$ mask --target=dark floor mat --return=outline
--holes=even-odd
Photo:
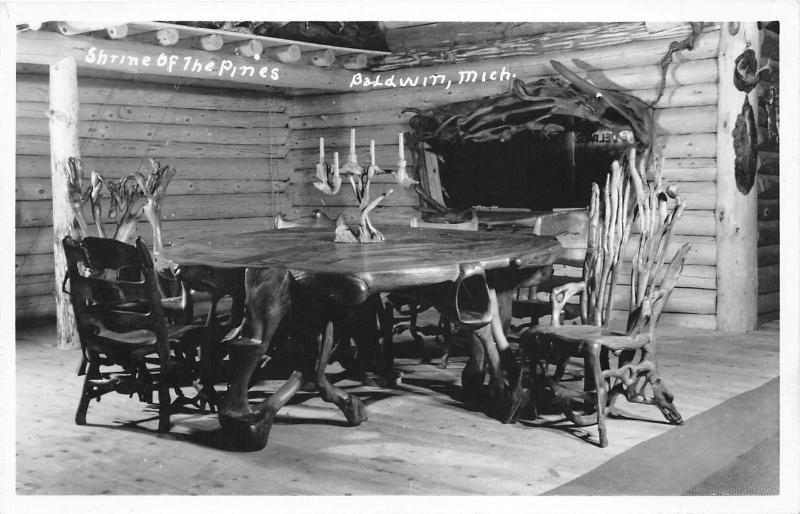
[[[718,485],[716,474],[724,475],[730,465],[735,468],[736,478],[731,478],[731,483],[725,485],[725,491],[729,490],[734,480],[738,483],[768,480],[767,476],[757,478],[751,475],[771,466],[772,479],[768,491],[777,491],[777,447],[765,447],[768,453],[775,452],[775,457],[760,455],[759,447],[777,435],[779,410],[779,379],[776,378],[757,388],[729,399],[716,406],[689,419],[684,426],[674,428],[661,435],[639,444],[574,480],[544,493],[548,495],[683,495],[709,480],[709,487]],[[695,494],[734,494],[721,491]],[[762,458],[764,468],[755,468],[760,463]],[[740,494],[766,494],[762,493],[735,493]],[[739,463],[740,458],[749,464]]]
[[[779,495],[779,434],[775,432],[774,436],[757,445],[739,457],[735,461],[685,493],[692,496],[721,496],[725,495],[736,496]]]

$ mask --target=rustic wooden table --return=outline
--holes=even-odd
[[[380,299],[379,293],[402,290],[404,294],[423,296],[457,325],[474,331],[470,358],[462,376],[462,386],[472,395],[482,390],[486,368],[491,376],[490,393],[494,398],[506,394],[500,353],[511,354],[504,333],[510,321],[511,293],[519,283],[552,274],[552,263],[562,250],[555,238],[519,234],[382,227],[386,242],[369,244],[334,243],[332,229],[295,229],[236,232],[173,239],[173,245],[164,249],[162,257],[178,265],[201,264],[224,268],[246,268],[246,312],[243,324],[224,341],[234,372],[220,411],[220,422],[227,438],[239,449],[262,449],[266,444],[274,415],[297,391],[305,381],[315,382],[324,400],[337,404],[351,424],[358,425],[368,417],[361,400],[331,385],[324,372],[333,344],[333,321],[343,319],[347,309]],[[300,326],[293,325],[292,342],[314,356],[304,368],[294,372],[275,394],[252,409],[247,398],[248,381],[261,357],[266,353],[280,322],[290,313]]]

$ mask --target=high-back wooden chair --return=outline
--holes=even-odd
[[[170,388],[191,385],[198,372],[197,361],[192,357],[196,352],[188,348],[198,346],[206,335],[202,327],[168,325],[164,316],[152,257],[142,239],[137,237],[135,247],[113,239],[90,237],[76,240],[68,236],[62,240],[68,266],[63,290],[70,295],[84,358],[88,365],[80,401],[75,418],[77,425],[85,424],[89,402],[111,392],[137,395],[142,402],[152,403],[153,391],[158,391],[159,432],[169,432]]]
[[[586,246],[585,244],[589,222],[588,209],[566,209],[554,211],[537,217],[532,230],[534,235],[553,236],[557,238],[564,248],[563,254],[554,262],[553,276],[547,281],[534,285],[522,284],[515,292],[515,297],[512,303],[512,313],[515,318],[530,318],[532,326],[538,325],[540,318],[550,314],[549,294],[553,288],[581,280],[581,275]],[[567,319],[576,318],[579,314],[576,303],[565,305],[563,316]]]
[[[624,394],[628,401],[656,406],[670,423],[682,424],[682,419],[661,376],[656,358],[656,325],[677,281],[690,246],[685,243],[675,252],[670,241],[675,224],[681,216],[685,204],[674,187],[663,187],[659,177],[651,184],[635,165],[635,153],[631,152],[624,169],[615,161],[602,193],[597,185],[593,184],[583,281],[556,288],[552,291],[552,321],[550,326],[531,329],[521,336],[520,343],[525,371],[516,385],[515,398],[525,398],[529,393],[535,409],[549,391],[552,400],[570,420],[579,425],[598,424],[600,447],[608,446],[605,419],[619,394]],[[635,226],[639,238],[632,262],[629,312],[625,331],[617,332],[608,328],[614,311],[618,276],[630,233]],[[567,361],[572,355],[584,357],[584,391],[576,391],[559,384],[564,375]],[[572,295],[580,295],[580,325],[562,325],[560,316],[564,305]],[[523,405],[519,401],[512,406],[508,421],[514,421]],[[610,366],[609,353],[617,357],[616,366]]]

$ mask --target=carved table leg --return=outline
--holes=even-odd
[[[483,346],[477,336],[473,332],[469,339],[470,344],[469,353],[469,358],[462,372],[461,380],[464,396],[467,401],[475,401],[480,400],[485,376],[485,356]]]
[[[335,404],[343,413],[350,424],[357,426],[367,419],[367,415],[365,407],[359,398],[336,387],[329,381],[325,374],[325,369],[330,357],[333,346],[334,338],[333,320],[326,323],[324,331],[319,338],[319,349],[316,361],[314,381],[317,386],[322,399]]]
[[[266,445],[274,414],[296,391],[300,384],[300,374],[293,374],[274,396],[261,403],[255,410],[251,409],[247,397],[250,378],[261,358],[265,354],[276,331],[291,307],[290,276],[286,269],[266,269],[254,270],[248,269],[246,273],[246,314],[241,326],[227,338],[232,375],[219,416],[225,438],[238,448],[244,450],[260,450]]]

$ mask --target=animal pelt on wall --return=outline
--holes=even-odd
[[[734,169],[737,188],[743,195],[747,195],[754,185],[757,166],[757,156],[758,136],[754,113],[746,95],[742,108],[738,116],[732,133],[735,155]]]

